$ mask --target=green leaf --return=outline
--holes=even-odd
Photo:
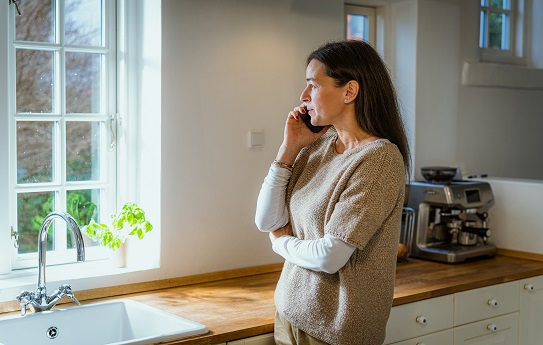
[[[100,244],[113,250],[117,250],[125,240],[124,232],[126,231],[130,237],[136,235],[139,239],[143,239],[145,234],[153,229],[152,224],[146,220],[144,211],[135,203],[128,202],[123,205],[121,211],[117,214],[111,215],[113,231],[107,224],[97,223],[91,218],[88,225],[83,228],[88,237],[96,241],[100,241]],[[87,210],[94,213],[95,205],[89,205]],[[78,209],[81,209],[81,204],[79,204]]]

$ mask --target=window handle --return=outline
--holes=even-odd
[[[112,151],[116,148],[117,142],[117,134],[116,136],[117,130],[117,122],[118,120],[120,124],[120,118],[118,114],[114,114],[116,115],[110,115],[108,119],[108,127],[110,134],[110,141],[108,151]]]
[[[17,1],[19,0],[7,0],[9,1],[8,5],[14,4],[18,15],[21,16],[21,14]]]
[[[13,229],[13,226],[11,226],[11,238],[14,239],[14,246],[15,248],[19,248],[19,242],[18,238],[19,236],[18,232]]]

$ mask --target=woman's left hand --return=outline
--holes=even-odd
[[[294,236],[290,222],[288,224],[283,227],[276,230],[272,232],[269,232],[269,237],[272,243],[275,239],[276,239],[282,236],[287,235]]]

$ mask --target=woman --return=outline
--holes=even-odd
[[[359,41],[331,42],[312,52],[307,59],[306,77],[307,85],[300,97],[302,104],[288,113],[284,134],[284,140],[264,182],[257,201],[256,224],[260,230],[269,232],[273,250],[286,259],[275,293],[276,308],[275,339],[277,344],[382,344],[385,338],[385,330],[392,303],[397,252],[406,178],[410,168],[409,149],[393,86],[386,67],[379,56],[369,44]],[[320,132],[314,133],[307,128],[300,117],[309,113],[313,125],[327,126]]]

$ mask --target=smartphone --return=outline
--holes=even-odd
[[[316,126],[311,124],[311,117],[308,113],[307,108],[303,108],[305,109],[305,113],[300,113],[300,116],[302,120],[305,124],[313,133],[317,133],[323,130],[325,126]]]

